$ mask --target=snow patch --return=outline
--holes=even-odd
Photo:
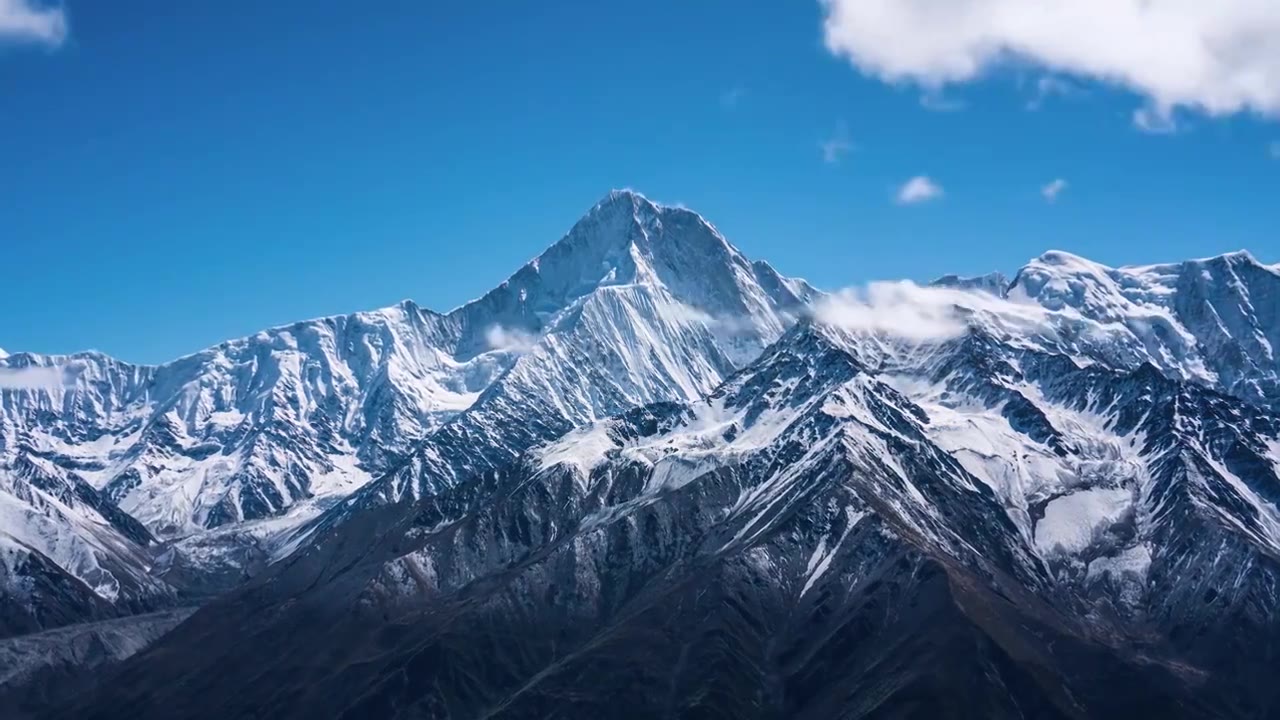
[[[1045,515],[1035,526],[1035,546],[1043,553],[1076,553],[1089,547],[1098,532],[1113,525],[1124,517],[1133,507],[1133,494],[1130,490],[1121,488],[1091,488],[1057,498],[1050,502],[1045,509]]]
[[[827,538],[823,537],[815,549],[808,562],[806,570],[806,581],[801,593],[802,598],[828,570],[837,552],[848,536],[857,525],[867,514],[850,508],[846,508],[846,527],[840,536],[830,548],[827,547]]]
[[[536,453],[540,469],[544,471],[559,465],[568,464],[575,466],[587,474],[605,461],[609,452],[616,449],[618,445],[608,434],[609,424],[605,421],[572,431],[559,440],[551,443]]]

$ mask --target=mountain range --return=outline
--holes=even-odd
[[[279,327],[158,366],[136,366],[101,355],[0,355],[0,639],[0,652],[17,670],[0,678],[0,699],[34,717],[98,718],[953,717],[1013,718],[1280,717],[1280,695],[1265,678],[1280,656],[1280,357],[1280,270],[1243,253],[1163,265],[1111,268],[1062,252],[1047,252],[1015,273],[826,293],[747,258],[697,213],[615,190],[555,244],[485,296],[443,315],[412,304]]]

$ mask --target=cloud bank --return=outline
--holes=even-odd
[[[975,80],[991,69],[1011,63],[1034,66],[1051,73],[1089,79],[1128,89],[1146,100],[1146,113],[1136,118],[1152,127],[1165,128],[1176,109],[1189,109],[1217,116],[1248,112],[1280,117],[1280,11],[1275,0],[819,0],[824,10],[824,38],[829,51],[847,59],[863,73],[893,83],[914,83],[931,90]]]
[[[54,47],[60,45],[66,38],[67,26],[65,13],[61,7],[50,6],[28,0],[0,0],[0,42],[18,42],[39,44]]]
[[[958,311],[956,301],[965,301],[969,294],[934,288],[921,287],[907,281],[873,283],[864,288],[850,288],[828,296],[818,303],[814,311],[817,321],[851,332],[884,335],[921,342],[946,340],[964,335],[968,327]]]
[[[814,320],[851,333],[875,335],[918,343],[943,342],[966,335],[975,323],[989,330],[1016,336],[1041,335],[1053,332],[1054,315],[1040,305],[1014,302],[980,290],[922,286],[909,281],[871,283],[864,288],[846,289],[823,298],[814,309]]]

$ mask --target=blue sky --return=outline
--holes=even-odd
[[[920,37],[937,47],[915,16],[888,17],[889,45],[841,30],[840,21],[860,30],[882,20],[841,16],[875,11],[884,0],[655,0],[650,3],[389,1],[372,8],[337,2],[206,3],[65,1],[57,26],[28,22],[44,9],[27,0],[0,0],[0,263],[4,280],[0,348],[64,353],[93,347],[134,362],[161,362],[231,337],[304,318],[383,306],[408,297],[442,312],[486,291],[552,242],[611,187],[627,187],[701,211],[744,251],[828,289],[890,277],[924,280],[949,272],[1011,271],[1048,248],[1066,249],[1109,264],[1167,261],[1247,248],[1266,261],[1280,263],[1280,131],[1269,91],[1222,92],[1251,67],[1205,67],[1203,86],[1187,86],[1126,57],[1095,61],[1067,47],[1010,38],[1027,56],[965,64],[965,38],[943,59],[923,56],[896,38]],[[1066,186],[1051,203],[1042,191],[1057,178]],[[913,177],[916,203],[897,196]],[[964,0],[979,9],[1005,0]],[[1134,123],[1144,107],[1157,122]]]

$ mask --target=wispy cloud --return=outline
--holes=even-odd
[[[824,162],[828,164],[837,164],[854,148],[849,136],[848,128],[842,121],[837,127],[833,135],[819,144]]]
[[[1057,178],[1041,188],[1041,195],[1050,203],[1056,202],[1060,194],[1068,188],[1068,183],[1063,179]]]
[[[930,178],[926,176],[916,176],[909,180],[900,187],[896,194],[896,202],[901,205],[910,205],[923,203],[940,198],[945,194],[942,187]]]
[[[537,338],[533,335],[518,329],[506,328],[500,325],[493,325],[487,329],[485,337],[487,345],[493,350],[523,354],[529,352],[537,342]]]
[[[1132,117],[1134,126],[1142,132],[1150,134],[1175,134],[1179,129],[1171,110],[1148,106],[1135,110]]]
[[[981,316],[987,326],[1015,333],[1043,332],[1049,325],[1050,313],[1041,306],[1028,303],[1015,303],[983,291],[917,285],[909,281],[871,283],[863,288],[846,289],[825,297],[814,307],[815,320],[849,332],[874,334],[917,342],[940,342],[962,336],[968,332],[975,315]]]
[[[907,281],[874,283],[864,288],[851,288],[824,297],[815,308],[815,317],[818,321],[850,332],[882,334],[918,341],[940,341],[963,335],[968,327],[956,309],[957,293],[948,292],[936,292]]]
[[[923,108],[932,112],[955,112],[964,109],[965,106],[962,100],[947,96],[941,89],[927,89],[920,97],[920,104]]]
[[[7,42],[33,43],[53,47],[61,45],[65,40],[67,33],[67,24],[65,12],[61,7],[43,5],[26,0],[0,0],[0,44]]]
[[[824,11],[824,37],[827,48],[867,75],[895,84],[910,83],[930,91],[979,80],[998,67],[1029,67],[1060,76],[1097,82],[1131,91],[1167,120],[1174,111],[1187,110],[1218,116],[1249,112],[1280,117],[1280,15],[1273,0],[952,0],[929,2],[898,0],[818,0]]]
[[[732,110],[737,108],[747,95],[747,89],[741,86],[735,86],[724,91],[720,95],[719,100],[721,107],[727,110]]]
[[[1038,111],[1053,97],[1068,97],[1076,94],[1081,91],[1076,85],[1065,79],[1054,75],[1047,74],[1038,77],[1035,83],[1033,97],[1026,103],[1027,110]]]
[[[76,374],[75,368],[33,366],[14,368],[0,368],[0,390],[53,390],[74,386]]]
[[[862,288],[847,289],[824,297],[812,311],[815,321],[853,335],[871,335],[879,339],[922,344],[947,341],[966,335],[976,328],[996,337],[1019,338],[1037,338],[1074,347],[1086,345],[1094,348],[1105,357],[1115,350],[1120,339],[1131,339],[1149,331],[1153,317],[1139,316],[1123,323],[1090,321],[1069,307],[1052,310],[1038,303],[1008,299],[977,289],[917,285],[908,281],[874,283]],[[857,343],[857,350],[872,355],[904,349],[877,343]]]

